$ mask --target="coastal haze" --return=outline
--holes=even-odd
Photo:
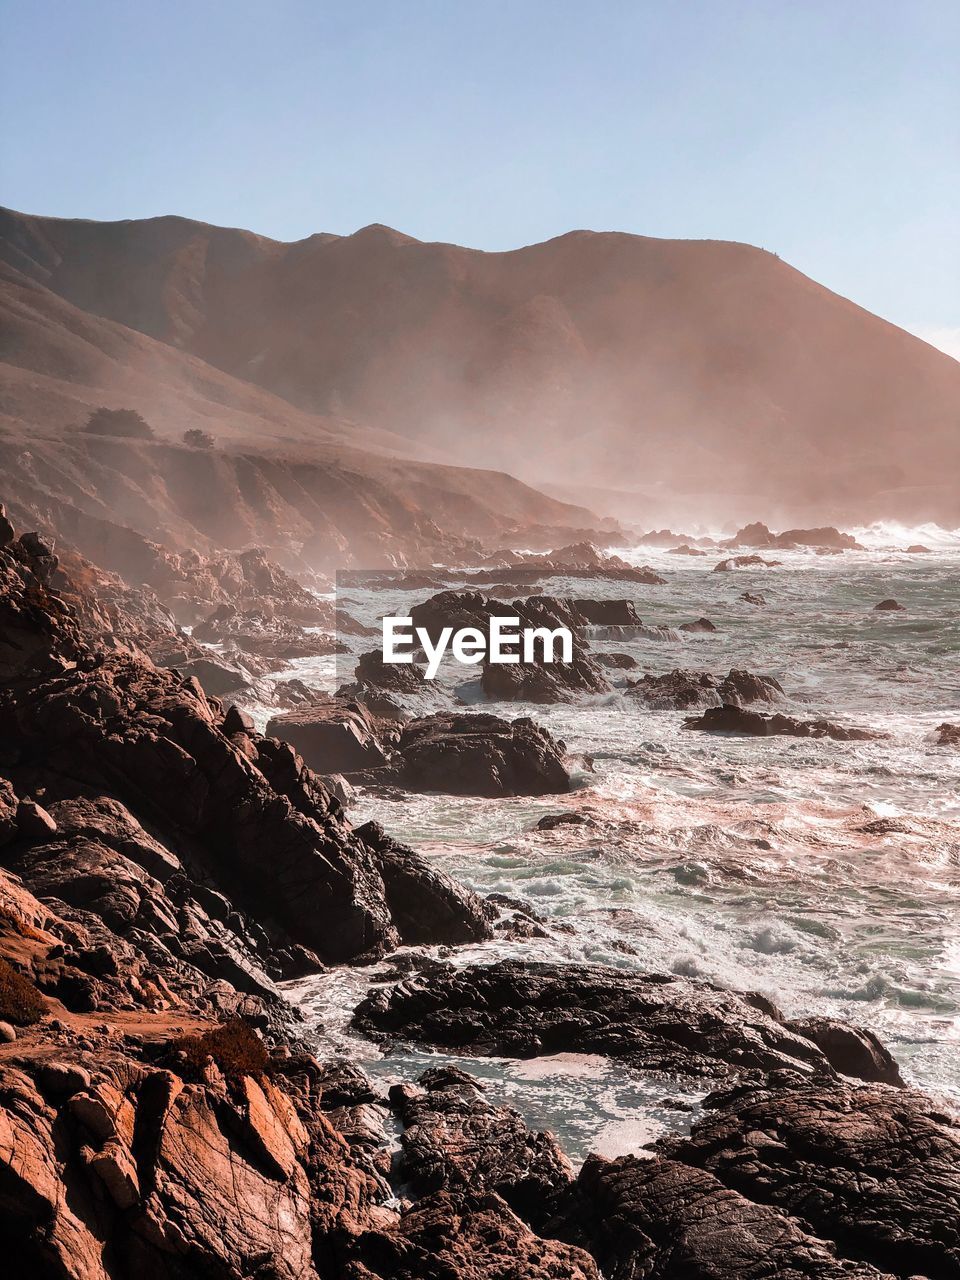
[[[49,428],[76,425],[83,406],[105,403],[136,407],[166,436],[198,421],[230,451],[242,445],[296,459],[349,448],[363,470],[362,452],[507,472],[570,502],[635,523],[711,526],[759,518],[778,525],[935,521],[952,528],[960,523],[960,362],[809,280],[771,253],[747,245],[577,232],[508,253],[485,253],[448,244],[426,244],[379,225],[343,237],[320,233],[293,244],[171,217],[110,224],[6,214],[0,220],[6,318],[7,421]],[[499,484],[478,478],[465,482],[480,501]],[[532,497],[528,518],[544,523]]]
[[[597,228],[470,248],[375,225],[289,240],[173,215],[102,221],[0,210],[0,1254],[13,1280],[522,1280],[937,1280],[960,1273],[960,362],[755,245],[704,237],[699,170],[672,239]],[[302,153],[275,122],[277,144],[252,152],[246,96],[280,74],[336,87],[318,133],[338,147],[337,103],[369,110],[337,55],[321,77],[279,38],[257,7],[250,80],[214,113],[264,193],[270,167],[293,155],[297,174],[277,189],[304,216]],[[376,140],[408,165],[404,94],[386,108],[378,62],[430,87],[425,110],[446,129],[434,81],[465,56],[460,31],[439,68],[422,64],[448,14],[491,8],[421,4],[380,14],[397,27],[371,57]],[[896,214],[903,184],[886,200],[864,195],[902,255],[829,280],[877,278],[875,295],[920,332],[950,329],[940,281],[914,280]],[[170,26],[180,58],[121,61],[122,76],[163,74],[162,104],[188,114],[210,84],[206,27],[183,7]],[[825,123],[788,146],[735,91],[726,137],[765,140],[793,190],[795,165],[847,153],[834,95]],[[717,61],[711,46],[654,124],[652,147],[714,138],[716,123],[691,92]],[[822,14],[830,37],[797,43],[814,5],[791,9],[786,101],[807,100],[793,63],[832,65],[847,15]],[[802,226],[806,209],[730,185],[735,229]],[[652,14],[698,38],[723,6],[625,6],[589,40]],[[468,211],[430,172],[418,229]],[[520,56],[502,29],[531,20],[534,0],[488,23],[497,56]],[[647,44],[606,58],[603,80],[635,82]],[[744,7],[735,50],[753,75],[760,6]],[[857,27],[853,62],[871,72],[884,40]],[[552,111],[590,112],[606,83],[579,97],[564,84]],[[532,34],[560,39],[574,10],[552,5]],[[566,209],[599,189],[557,171]],[[238,40],[251,17],[238,5],[212,38]],[[928,154],[892,127],[874,147]],[[584,64],[580,42],[553,51],[572,76]],[[186,135],[175,148],[178,192],[194,155]],[[503,619],[523,652],[514,663],[497,648]],[[116,196],[105,173],[108,214],[145,210]],[[76,170],[106,143],[87,129]],[[531,180],[530,220],[553,227]],[[123,19],[166,29],[168,8]],[[38,189],[59,192],[60,168],[47,165]],[[616,199],[630,186],[616,146]],[[386,643],[399,619],[405,662]],[[297,234],[276,211],[261,226]]]

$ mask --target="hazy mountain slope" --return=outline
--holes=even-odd
[[[413,560],[436,553],[447,537],[482,537],[495,542],[518,526],[543,525],[580,529],[598,523],[588,511],[550,498],[503,473],[444,466],[393,455],[431,452],[387,432],[297,410],[285,401],[123,325],[85,312],[11,267],[0,267],[0,465],[4,498],[51,529],[68,530],[82,546],[83,516],[134,529],[169,546],[209,549],[261,543],[279,548],[308,543],[312,562],[328,568],[338,562],[377,565],[389,559]],[[154,444],[90,437],[76,429],[97,404],[137,407],[162,437]],[[179,439],[189,426],[214,433],[219,447],[211,453],[183,447]]]
[[[509,253],[494,254],[416,241],[376,225],[348,237],[321,235],[290,245],[176,218],[100,224],[6,215],[0,224],[5,258],[78,306],[151,334],[313,412],[333,412],[459,452],[464,461],[502,466],[529,477],[623,487],[663,486],[698,493],[715,509],[745,493],[763,508],[960,518],[960,364],[813,282],[767,252],[734,243],[665,241],[612,233],[578,232]]]

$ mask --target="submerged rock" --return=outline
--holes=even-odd
[[[905,611],[905,607],[893,598],[887,598],[877,603],[874,607],[874,611]]]

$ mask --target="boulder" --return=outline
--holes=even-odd
[[[329,699],[320,705],[287,712],[271,718],[266,727],[266,735],[290,743],[303,758],[308,767],[321,774],[346,774],[378,767],[386,763],[387,757],[384,747],[378,737],[374,721],[369,711],[359,703]]]
[[[410,790],[493,797],[563,793],[570,789],[570,777],[563,762],[565,746],[528,718],[509,721],[490,714],[442,713],[409,722],[400,735],[398,751],[403,763],[398,778]]]
[[[592,1154],[585,1162],[577,1183],[576,1209],[570,1212],[572,1232],[588,1243],[604,1275],[612,1280],[652,1277],[662,1280],[754,1280],[771,1276],[788,1280],[893,1280],[888,1274],[864,1263],[838,1259],[832,1246],[803,1228],[801,1221],[731,1189],[710,1173],[675,1160],[629,1155],[608,1161]]]
[[[676,669],[659,676],[648,674],[628,685],[628,695],[641,699],[649,708],[657,710],[670,709],[684,710],[699,707],[719,708],[727,704],[736,708],[759,702],[776,702],[784,696],[782,686],[773,677],[759,676],[744,670],[732,669],[721,679],[708,672]]]
[[[874,607],[874,611],[886,611],[890,612],[897,611],[904,611],[906,608],[893,598],[887,598],[877,603]]]

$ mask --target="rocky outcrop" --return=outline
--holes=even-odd
[[[73,1280],[115,1280],[132,1275],[161,1280],[218,1275],[233,1278],[260,1276],[266,1259],[278,1280],[315,1280],[329,1272],[320,1263],[367,1220],[380,1186],[352,1160],[349,1149],[310,1098],[296,1099],[266,1076],[225,1078],[214,1061],[204,1071],[205,1081],[191,1084],[171,1070],[151,1066],[138,1056],[139,1042],[130,1052],[102,1035],[86,1052],[54,1037],[50,1047],[65,1057],[24,1057],[0,1068],[0,1234],[10,1275],[57,1275]]]
[[[864,550],[852,535],[844,533],[834,527],[800,528],[790,529],[778,534],[774,533],[761,521],[742,527],[733,538],[722,545],[732,548],[746,547],[788,549],[803,547],[840,551],[849,550]]]
[[[422,1199],[403,1213],[395,1231],[369,1231],[360,1236],[353,1251],[356,1260],[343,1271],[344,1280],[494,1280],[601,1280],[595,1263],[585,1249],[537,1236],[497,1195],[471,1192],[458,1196],[443,1192]]]
[[[283,616],[278,616],[262,605],[241,611],[231,604],[223,604],[193,629],[192,635],[197,640],[221,646],[224,652],[273,660],[280,663],[297,658],[323,656],[346,650],[330,633],[308,632],[300,625]]]
[[[266,726],[266,737],[279,739],[292,745],[302,756],[308,767],[321,774],[349,773],[377,768],[387,763],[387,753],[379,735],[379,724],[365,706],[354,701],[327,698],[321,703],[273,717]]]
[[[960,746],[960,725],[944,722],[936,728],[937,740],[937,745],[942,746]]]
[[[607,1280],[630,1280],[634,1277],[656,1276],[660,1280],[756,1280],[759,1276],[797,1280],[891,1280],[890,1274],[863,1263],[838,1259],[830,1244],[805,1231],[797,1220],[731,1190],[710,1173],[672,1160],[629,1155],[610,1161],[591,1155],[584,1165],[578,1181],[575,1229],[584,1234]]]
[[[874,611],[891,612],[905,611],[905,607],[894,599],[888,598],[877,603],[874,607]]]
[[[381,1039],[401,1038],[465,1053],[523,1058],[562,1052],[597,1053],[620,1059],[638,1070],[704,1077],[751,1076],[786,1067],[805,1073],[834,1076],[827,1054],[811,1039],[792,1030],[771,1003],[760,997],[736,995],[711,985],[671,976],[632,973],[596,966],[534,964],[506,961],[487,966],[434,970],[427,977],[410,979],[391,990],[376,990],[356,1009],[356,1026]]]
[[[717,563],[714,567],[713,572],[726,572],[734,570],[753,568],[766,568],[779,567],[781,562],[773,560],[766,560],[758,555],[753,554],[749,555],[729,557]]]
[[[0,737],[18,796],[44,795],[46,807],[81,797],[119,802],[133,821],[146,824],[163,839],[175,867],[194,880],[212,884],[225,899],[224,916],[233,909],[254,914],[280,954],[287,947],[305,949],[305,958],[342,959],[388,950],[402,937],[403,927],[391,917],[386,888],[375,853],[353,834],[338,802],[288,745],[255,734],[242,717],[228,713],[195,682],[126,654],[98,655],[87,648],[74,613],[44,582],[48,552],[20,542],[0,550],[0,613],[13,644],[0,687]],[[102,832],[101,811],[80,837],[84,864],[92,868],[117,844],[110,831]],[[424,864],[421,885],[425,905],[434,883],[441,898],[449,896],[449,882],[436,880]],[[464,898],[465,915],[474,917],[464,936],[484,936],[484,915]],[[157,877],[155,864],[144,868]]]
[[[594,655],[594,661],[600,666],[615,670],[632,670],[638,665],[637,661],[632,655],[616,652],[602,652]]]
[[[572,701],[583,695],[600,695],[610,692],[611,686],[593,656],[575,649],[572,662],[502,664],[482,663],[481,687],[486,698],[492,702],[517,701],[544,704]]]
[[[840,741],[865,741],[885,739],[887,735],[881,732],[842,725],[826,720],[800,720],[781,714],[768,715],[744,709],[740,706],[724,704],[718,707],[709,707],[702,716],[689,718],[683,722],[686,729],[754,736],[789,736],[805,738],[828,738]]]
[[[482,662],[481,685],[484,695],[492,701],[524,701],[544,704],[572,700],[584,694],[609,693],[611,686],[588,651],[582,632],[587,625],[600,625],[590,620],[603,620],[602,625],[627,625],[633,629],[641,624],[630,602],[561,599],[547,596],[535,596],[505,604],[492,602],[479,592],[445,591],[415,606],[410,612],[414,627],[422,628],[435,643],[444,628],[473,628],[488,636],[491,616],[517,617],[519,628],[567,628],[573,637],[573,661],[559,662],[559,651],[553,662],[542,661],[542,651],[537,651],[535,662],[501,663]]]
[[[438,1067],[421,1076],[419,1088],[403,1084],[392,1087],[389,1098],[405,1128],[401,1136],[401,1157],[397,1173],[421,1195],[437,1191],[496,1193],[520,1216],[537,1230],[544,1230],[572,1183],[572,1168],[551,1133],[532,1133],[515,1110],[486,1101],[483,1084],[454,1067]]]
[[[403,728],[397,748],[402,761],[397,777],[410,790],[493,797],[563,793],[570,789],[570,777],[564,764],[565,745],[529,719],[506,720],[490,714],[443,713],[410,722]]]
[[[659,676],[646,674],[640,680],[628,683],[629,696],[639,698],[652,710],[676,709],[684,710],[696,707],[743,707],[759,701],[769,703],[781,700],[784,695],[783,687],[773,677],[759,676],[744,670],[731,669],[726,677],[719,678],[707,672],[677,669]]]
[[[838,1253],[900,1276],[960,1277],[960,1224],[955,1209],[960,1200],[960,1120],[927,1097],[912,1091],[846,1083],[794,1082],[777,1087],[741,1088],[711,1097],[705,1116],[694,1125],[689,1139],[659,1144],[664,1156],[708,1173],[735,1193],[800,1221],[811,1233],[834,1244]]]

